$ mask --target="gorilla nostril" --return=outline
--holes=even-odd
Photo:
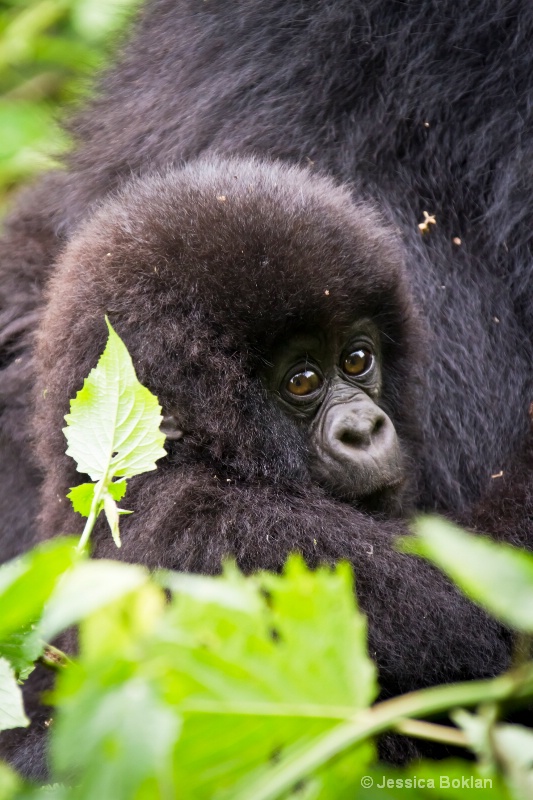
[[[348,427],[350,428],[344,428],[338,438],[342,444],[353,447],[359,447],[369,443],[370,439],[369,432],[366,432],[359,429]]]
[[[379,434],[384,427],[385,425],[385,418],[381,416],[379,416],[376,420],[373,429],[372,434],[375,435]]]
[[[339,442],[344,445],[350,447],[369,447],[372,443],[373,439],[379,437],[386,428],[386,417],[379,415],[374,418],[352,420],[344,425],[337,436]]]

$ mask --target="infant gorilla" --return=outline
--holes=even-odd
[[[194,162],[181,170],[133,181],[79,230],[57,264],[39,337],[36,436],[45,473],[41,528],[46,537],[81,529],[81,521],[64,498],[70,487],[81,481],[66,451],[61,427],[70,402],[105,346],[106,314],[130,351],[140,380],[159,397],[166,420],[168,454],[155,471],[133,479],[126,500],[135,513],[123,522],[123,550],[117,551],[102,520],[94,535],[95,556],[119,557],[156,567],[216,574],[224,557],[234,557],[242,570],[280,569],[290,551],[301,551],[310,564],[347,559],[354,565],[358,594],[370,621],[370,641],[386,691],[393,692],[440,681],[492,674],[507,665],[508,646],[500,631],[427,564],[395,551],[394,543],[416,487],[417,430],[414,388],[421,330],[408,293],[401,246],[373,209],[354,201],[348,190],[293,166],[238,160]]]
[[[415,496],[418,443],[415,385],[421,329],[407,289],[402,247],[374,210],[328,179],[280,164],[237,159],[191,163],[183,169],[132,181],[116,197],[103,203],[74,236],[54,268],[38,340],[35,437],[45,477],[41,505],[41,536],[81,530],[82,522],[64,496],[82,479],[65,451],[63,416],[106,343],[106,313],[131,353],[139,379],[157,395],[163,407],[168,454],[157,470],[130,480],[126,506],[136,512],[122,523],[123,548],[117,551],[102,519],[93,533],[96,557],[124,558],[147,566],[216,574],[224,557],[234,557],[242,570],[281,569],[289,553],[301,551],[310,565],[347,559],[354,567],[358,597],[369,619],[370,652],[378,663],[384,696],[434,683],[491,675],[507,666],[510,648],[507,634],[464,598],[428,564],[395,551],[394,541]],[[37,725],[21,747],[16,732],[3,739],[15,763],[36,763],[42,711],[32,711]],[[407,740],[388,737],[381,745],[381,755],[396,762],[416,752]]]

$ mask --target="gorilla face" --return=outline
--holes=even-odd
[[[361,320],[348,332],[329,340],[318,331],[297,334],[281,346],[274,359],[274,366],[267,377],[267,384],[274,392],[279,402],[288,414],[306,424],[309,430],[311,476],[338,498],[376,508],[388,507],[402,486],[403,474],[400,443],[391,419],[379,405],[382,385],[382,363],[378,331],[371,320]]]

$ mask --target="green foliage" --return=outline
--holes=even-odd
[[[416,538],[405,537],[400,544],[402,550],[430,559],[441,569],[471,598],[489,610],[493,616],[516,629],[533,633],[533,556],[507,544],[498,544],[485,537],[469,535],[454,525],[442,519],[430,518],[420,518],[415,524]]]
[[[53,789],[52,795],[77,800],[87,798],[214,798],[238,800],[264,800],[287,797],[331,798],[382,797],[377,792],[384,779],[408,791],[400,781],[411,780],[408,797],[450,797],[450,789],[440,779],[491,781],[484,798],[525,798],[529,779],[531,732],[517,726],[501,725],[481,714],[470,714],[463,728],[477,731],[464,739],[481,758],[479,767],[460,761],[447,765],[427,763],[401,771],[376,766],[372,740],[377,733],[396,729],[410,718],[423,728],[422,716],[461,705],[477,706],[480,700],[533,694],[531,664],[521,674],[482,683],[437,687],[373,705],[377,691],[375,669],[365,649],[366,624],[355,604],[350,571],[345,565],[309,571],[298,556],[290,558],[283,575],[261,574],[245,578],[230,564],[220,578],[163,573],[151,577],[140,567],[104,561],[90,561],[83,554],[70,566],[62,561],[64,572],[35,626],[39,637],[52,636],[73,623],[80,622],[80,653],[61,667],[53,699],[57,709],[51,731],[53,781],[73,782],[74,788]],[[17,686],[4,660],[0,667],[0,699],[9,694],[0,715],[5,727],[24,723]],[[29,558],[25,575],[36,583],[50,575],[50,559]],[[18,561],[0,568],[0,579],[17,574]],[[412,783],[422,777],[436,784],[428,794]],[[21,630],[29,631],[36,609],[28,606]],[[59,559],[65,545],[73,551],[70,540],[55,542]],[[8,798],[26,797],[16,783]],[[172,589],[172,600],[167,603],[164,587]],[[371,776],[374,790],[361,784]]]
[[[33,624],[40,616],[45,605],[57,583],[58,579],[77,559],[72,546],[72,540],[58,539],[41,545],[22,557],[1,567],[0,572],[0,639],[3,643],[8,636],[17,631],[25,624]]]
[[[24,712],[21,693],[16,682],[14,670],[8,661],[4,658],[0,658],[0,730],[6,730],[19,727],[25,727],[30,723]]]
[[[155,462],[167,454],[163,446],[165,437],[158,429],[162,421],[161,410],[156,397],[138,381],[127,349],[106,318],[109,334],[108,341],[96,367],[91,371],[82,388],[70,404],[70,412],[65,418],[67,425],[63,430],[68,443],[67,454],[76,460],[78,472],[90,475],[95,484],[86,483],[73,488],[68,495],[76,511],[89,519],[80,541],[80,549],[86,545],[95,521],[100,511],[104,511],[117,547],[121,546],[119,531],[119,517],[130,512],[119,508],[116,504],[126,493],[126,479],[157,468]]]
[[[308,572],[298,558],[289,561],[285,577],[266,575],[245,579],[233,568],[217,579],[187,577],[169,605],[165,604],[163,590],[148,584],[82,622],[80,630],[81,653],[76,665],[60,674],[55,701],[62,710],[55,723],[52,755],[58,777],[76,772],[79,797],[129,798],[149,786],[156,796],[177,796],[197,799],[219,796],[261,796],[245,785],[263,778],[271,762],[280,763],[296,744],[300,747],[370,703],[376,692],[374,669],[366,654],[364,620],[356,613],[348,570]],[[79,750],[76,733],[84,719],[84,753]],[[338,647],[339,635],[344,636],[345,650]],[[309,645],[310,626],[314,635],[312,649]],[[98,768],[104,759],[109,766],[105,771]],[[202,597],[202,589],[209,584],[207,598]],[[363,761],[351,771],[356,774]]]
[[[22,782],[15,773],[4,764],[0,763],[0,800],[9,800],[16,796],[20,797],[19,791],[21,787]]]
[[[22,181],[27,180],[40,171],[55,165],[57,156],[66,149],[67,140],[57,123],[62,109],[80,95],[85,81],[104,63],[109,49],[108,45],[124,25],[128,16],[139,0],[0,0],[0,158],[0,211],[5,204],[9,191]]]
[[[76,556],[72,541],[63,539],[44,544],[23,557],[0,568],[0,655],[7,659],[15,671],[18,678],[25,679],[33,669],[33,663],[42,654],[43,646],[39,639],[36,624],[42,615],[44,607],[56,586],[59,579],[76,560]]]
[[[289,558],[282,576],[265,573],[245,577],[230,563],[219,578],[162,571],[152,575],[141,567],[117,562],[89,560],[86,548],[75,547],[73,539],[57,539],[0,568],[0,731],[27,725],[20,686],[38,660],[57,671],[50,739],[52,786],[29,786],[0,763],[0,800],[168,800],[364,800],[483,797],[492,800],[528,800],[533,794],[533,729],[501,722],[499,713],[510,701],[516,708],[533,700],[533,663],[529,658],[533,573],[532,556],[464,532],[438,519],[417,522],[414,536],[403,539],[400,547],[443,568],[472,598],[521,632],[520,664],[496,679],[433,687],[377,703],[376,669],[366,648],[366,621],[357,608],[350,568],[346,564],[309,570],[298,555]],[[137,382],[131,358],[110,325],[107,347],[72,404],[66,431],[70,453],[95,482],[70,492],[75,508],[88,516],[87,538],[98,513],[124,496],[126,479],[150,468],[163,453],[158,401]],[[389,731],[453,744],[473,753],[477,761],[417,762],[401,771],[376,763],[375,737]],[[76,623],[79,627],[79,653],[72,658],[46,643]],[[456,726],[441,722],[447,714]],[[429,721],[438,713],[440,724]]]

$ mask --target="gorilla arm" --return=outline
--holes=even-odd
[[[353,565],[358,599],[369,620],[369,648],[380,669],[381,685],[386,695],[411,690],[436,683],[488,677],[502,671],[509,665],[510,637],[502,628],[460,594],[445,577],[425,561],[398,552],[395,547],[396,536],[408,532],[407,526],[396,520],[376,519],[332,498],[317,488],[290,490],[282,486],[230,482],[199,467],[182,471],[166,464],[155,473],[133,479],[128,490],[128,508],[136,510],[124,524],[121,558],[146,565],[209,574],[218,574],[223,558],[234,558],[242,570],[249,573],[259,568],[279,571],[290,553],[300,551],[311,566],[347,560]],[[95,532],[95,556],[116,558],[117,550],[102,521]],[[71,529],[80,520],[73,514]]]

